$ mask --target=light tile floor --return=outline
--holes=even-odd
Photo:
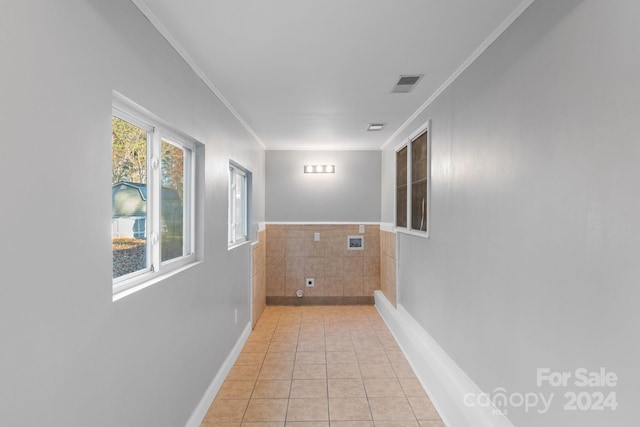
[[[290,307],[268,306],[254,329],[206,415],[200,427],[444,427],[443,423],[398,346],[375,308],[370,306],[332,306]]]

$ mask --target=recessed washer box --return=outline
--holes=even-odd
[[[347,236],[347,249],[350,250],[363,250],[364,248],[364,236]]]

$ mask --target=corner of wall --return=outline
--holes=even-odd
[[[396,238],[395,230],[392,223],[384,223],[380,225],[380,288],[388,301],[395,307],[397,303],[397,285]]]
[[[264,222],[261,230],[258,226],[257,240],[252,245],[252,314],[252,329],[256,325],[264,310],[266,305],[266,232],[264,228]]]

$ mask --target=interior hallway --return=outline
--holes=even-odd
[[[388,426],[443,427],[442,421],[375,307],[371,306],[316,306],[294,307],[269,306],[265,310],[215,399],[200,427],[220,425],[231,427],[253,423],[273,427],[303,423],[308,427],[337,426]]]

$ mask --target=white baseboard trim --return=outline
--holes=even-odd
[[[477,397],[482,391],[449,356],[417,321],[400,305],[396,308],[389,302],[381,291],[375,291],[375,306],[392,333],[423,387],[426,391],[446,426],[451,427],[513,427],[512,423],[494,407],[488,406],[470,406],[465,404],[465,398],[469,393]]]
[[[251,321],[246,326],[230,353],[227,357],[208,387],[200,401],[186,423],[185,427],[200,427],[201,424],[209,408],[234,364],[248,338],[251,332]]]

